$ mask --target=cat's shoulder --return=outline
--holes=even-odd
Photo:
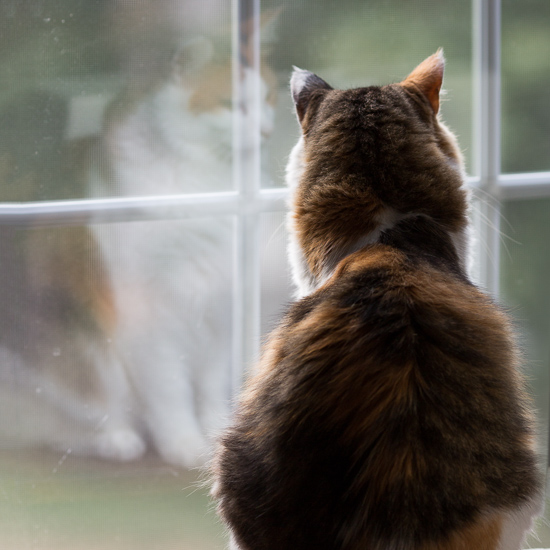
[[[408,356],[437,339],[449,354],[457,353],[476,361],[487,340],[497,341],[502,349],[513,347],[512,331],[506,315],[494,301],[468,280],[457,268],[455,259],[429,254],[423,249],[416,251],[412,248],[401,250],[387,244],[377,243],[351,254],[341,261],[329,280],[317,290],[291,306],[282,325],[284,337],[293,336],[294,347],[299,343],[306,349],[311,349],[312,342],[325,341],[325,349],[350,352],[370,353],[377,349],[396,358],[399,353]]]

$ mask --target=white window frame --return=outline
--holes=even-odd
[[[500,263],[500,242],[501,202],[508,200],[530,199],[550,197],[550,172],[539,172],[502,174],[501,166],[501,0],[473,0],[472,9],[473,22],[474,80],[474,110],[473,114],[474,130],[474,177],[468,178],[475,196],[479,199],[478,205],[480,218],[476,224],[478,247],[476,251],[477,281],[494,295],[499,296]]]
[[[234,191],[202,194],[14,203],[0,203],[0,224],[27,227],[122,222],[137,220],[182,219],[203,216],[231,215],[236,218],[235,239],[235,254],[233,330],[233,386],[235,391],[240,385],[243,371],[258,355],[260,343],[260,269],[261,256],[259,230],[261,213],[285,211],[287,191],[283,188],[261,189],[260,95],[258,90],[254,104],[247,106],[256,116],[246,122],[239,108],[234,108],[233,171]],[[474,176],[468,178],[475,197],[479,197],[480,219],[478,224],[479,242],[485,246],[477,251],[477,281],[495,295],[499,292],[500,205],[502,200],[550,197],[550,172],[518,174],[501,174],[500,141],[501,113],[500,103],[501,0],[472,0],[473,33],[474,111]],[[260,28],[260,0],[232,0],[233,18],[233,52],[239,52],[241,27],[239,22],[252,18],[256,29]],[[235,54],[233,78],[235,107],[241,105],[245,98],[239,76],[244,61]],[[252,153],[243,154],[240,144],[251,135],[255,135]],[[260,31],[255,36],[254,68],[259,72]]]

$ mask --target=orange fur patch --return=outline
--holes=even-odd
[[[63,292],[67,292],[70,299],[90,312],[100,327],[108,333],[113,329],[117,318],[112,291],[98,245],[90,231],[85,227],[72,227],[68,228],[37,229],[29,231],[26,243],[27,256],[31,259],[29,267],[30,271],[29,275],[33,284],[41,288],[51,288]]]
[[[223,108],[231,108],[232,100],[232,72],[231,63],[229,62],[224,65],[213,65],[206,69],[199,77],[194,85],[192,94],[189,100],[189,107],[190,111],[196,114],[217,110]],[[262,78],[268,87],[268,92],[266,100],[270,105],[275,105],[277,98],[277,79],[275,74],[269,67],[262,65],[260,69]]]
[[[231,107],[232,97],[232,78],[231,63],[223,65],[215,65],[211,66],[200,75],[197,83],[189,100],[189,108],[193,113],[198,114],[204,112],[213,111],[225,107]]]
[[[426,96],[430,103],[435,114],[439,112],[439,94],[442,84],[444,69],[444,58],[441,49],[436,53],[429,57],[417,66],[409,76],[401,83],[405,88],[410,87],[417,88]]]
[[[503,519],[502,516],[494,516],[480,519],[477,523],[469,526],[458,532],[453,533],[446,541],[431,543],[423,545],[419,550],[497,550],[502,530]]]

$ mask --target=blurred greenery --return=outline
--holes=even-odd
[[[503,172],[550,171],[550,109],[548,105],[548,91],[550,87],[550,2],[543,0],[503,0],[502,7],[502,166]]]

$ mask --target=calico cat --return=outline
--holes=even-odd
[[[201,464],[209,449],[208,433],[220,427],[229,413],[232,317],[233,222],[229,216],[199,219],[131,222],[72,227],[4,231],[0,252],[6,283],[0,293],[3,332],[0,341],[0,380],[7,393],[0,404],[2,434],[5,420],[17,428],[10,438],[32,443],[80,454],[123,460],[139,458],[149,446],[165,461],[185,468]],[[252,112],[233,105],[233,77],[231,49],[222,47],[212,37],[196,36],[167,54],[151,74],[127,72],[125,87],[106,109],[100,136],[85,136],[65,144],[56,139],[56,149],[63,149],[67,171],[55,170],[55,184],[65,180],[88,197],[99,198],[202,193],[232,189],[235,109],[240,109],[245,125]],[[260,93],[262,136],[270,135],[278,80],[266,61],[264,47],[260,74],[248,63],[239,74],[245,94]],[[20,189],[25,178],[11,168],[10,157],[0,155],[0,173],[7,187]],[[38,170],[32,170],[29,188],[48,188]],[[252,32],[241,37],[241,55],[245,58],[254,39]],[[274,13],[262,16],[263,27],[275,24]],[[13,424],[12,417],[28,419]],[[29,192],[26,200],[38,199]],[[35,411],[32,419],[25,411]]]
[[[533,422],[519,369],[521,362],[508,318],[468,277],[468,199],[461,155],[455,139],[437,116],[445,61],[440,51],[423,61],[402,83],[338,91],[312,73],[295,68],[290,88],[303,134],[291,154],[286,177],[290,188],[289,251],[299,298],[268,340],[256,372],[247,383],[230,426],[220,438],[212,468],[219,513],[231,530],[233,548],[243,550],[518,550],[539,504],[542,483],[537,468]]]
[[[220,428],[227,416],[231,387],[231,326],[233,223],[229,217],[160,221],[112,225],[94,225],[92,230],[106,259],[118,320],[111,337],[125,365],[139,418],[147,436],[161,456],[170,463],[190,467],[202,463],[209,449],[208,434]],[[166,78],[145,90],[130,87],[108,110],[98,154],[91,156],[104,159],[103,165],[90,165],[90,186],[95,196],[138,196],[209,192],[231,189],[234,121],[231,56],[220,54],[207,39],[197,38],[185,45],[171,60]],[[243,68],[241,86],[254,94],[256,84],[261,95],[261,132],[269,136],[273,123],[276,77],[264,62],[260,76],[249,66]],[[241,116],[250,117],[251,113],[244,108]]]
[[[64,453],[100,456],[107,459],[126,460],[135,458],[144,452],[145,444],[128,419],[128,379],[110,336],[117,322],[111,284],[102,252],[88,227],[28,227],[1,225],[0,230],[0,443],[1,448],[26,447],[49,447]],[[74,198],[82,189],[85,180],[79,177],[82,159],[64,140],[68,121],[66,100],[54,94],[37,91],[20,96],[5,106],[0,117],[6,130],[0,138],[0,193],[4,201],[29,201]]]

